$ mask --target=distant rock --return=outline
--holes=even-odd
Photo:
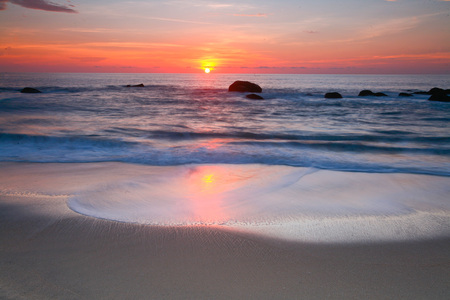
[[[373,96],[374,94],[372,91],[368,90],[364,90],[360,91],[360,92],[358,96]]]
[[[427,91],[418,91],[413,93],[413,94],[426,95],[442,94],[443,93],[448,95],[449,93],[450,95],[450,89],[447,89],[445,90],[441,88],[435,87]]]
[[[370,90],[362,90],[359,94],[358,96],[362,97],[369,96],[377,96],[375,97],[387,96],[386,94],[379,92],[375,93]]]
[[[402,97],[412,97],[413,95],[409,93],[402,92],[397,96]]]
[[[24,88],[19,92],[24,93],[41,93],[41,91],[37,89],[29,87],[26,87]]]
[[[245,96],[245,97],[249,99],[259,100],[263,100],[265,99],[261,96],[256,94],[249,94]]]
[[[324,97],[328,99],[337,99],[342,98],[342,95],[340,93],[336,92],[329,92],[324,95]]]
[[[258,85],[254,83],[246,81],[235,81],[234,83],[230,85],[228,91],[231,92],[233,91],[238,92],[243,92],[260,93],[262,92],[262,88]]]
[[[126,85],[126,87],[144,87],[144,84],[140,83],[142,84],[132,85]]]
[[[428,100],[431,101],[448,102],[450,102],[450,96],[448,96],[445,90],[440,90],[442,91],[436,91],[432,94]]]

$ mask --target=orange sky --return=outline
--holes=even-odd
[[[388,1],[384,0],[300,1],[289,0],[269,1],[219,1],[207,0],[185,1],[178,0],[160,1],[73,0],[69,1],[25,0],[0,0],[0,72],[151,72],[192,73],[201,72],[207,67],[219,73],[450,73],[450,1],[432,0],[423,1],[407,0]]]

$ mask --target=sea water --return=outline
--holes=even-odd
[[[427,101],[428,95],[417,95],[407,98],[398,97],[399,92],[426,91],[435,86],[447,88],[450,82],[449,75],[294,75],[166,74],[12,74],[0,74],[0,161],[53,162],[92,162],[115,161],[152,165],[176,165],[198,163],[260,164],[311,167],[332,170],[372,172],[400,172],[443,175],[450,176],[450,136],[449,132],[450,106],[446,103]],[[243,93],[227,92],[228,86],[235,80],[249,80],[263,87],[263,101],[246,99]],[[357,97],[361,89],[387,93],[388,97]],[[22,94],[17,91],[26,86],[30,86],[41,90],[42,94]],[[343,99],[324,99],[324,92],[337,91],[343,95]],[[124,85],[144,83],[145,87],[128,88]]]
[[[450,75],[309,75],[225,74],[59,74],[3,73],[0,77],[0,161],[39,163],[43,171],[47,163],[127,163],[127,167],[113,168],[114,172],[132,174],[95,185],[82,185],[72,195],[68,204],[73,210],[88,215],[122,221],[161,225],[222,225],[308,239],[337,237],[363,239],[381,236],[385,239],[423,237],[431,234],[448,235],[450,206],[448,202],[450,166],[450,104],[428,101],[428,95],[415,94],[411,97],[398,97],[399,92],[427,91],[434,87],[448,88]],[[249,80],[262,86],[264,100],[245,99],[245,93],[228,92],[228,86],[236,80]],[[358,92],[364,89],[386,93],[385,97],[359,97]],[[38,94],[23,94],[18,91],[26,85],[43,91]],[[334,91],[342,93],[343,99],[324,99],[324,93]],[[145,87],[125,87],[142,83]],[[354,231],[365,226],[367,230]]]

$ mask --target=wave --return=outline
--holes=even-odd
[[[7,161],[49,162],[86,162],[120,160],[120,158],[126,156],[127,149],[133,147],[136,143],[111,139],[102,138],[96,135],[88,136],[66,136],[62,137],[56,136],[31,135],[23,134],[16,134],[0,133],[0,160]]]
[[[431,137],[417,136],[409,136],[413,134],[405,131],[377,131],[380,133],[389,134],[387,135],[338,135],[320,134],[307,132],[303,135],[297,134],[269,133],[255,133],[243,131],[241,132],[205,132],[183,131],[174,131],[155,130],[151,131],[145,131],[149,137],[173,140],[212,138],[220,138],[262,140],[315,141],[325,141],[329,142],[334,141],[368,141],[377,142],[423,142],[446,143],[450,143],[450,137],[444,136],[435,136]],[[398,137],[392,136],[393,135],[398,135]]]
[[[20,134],[0,133],[0,141],[3,145],[10,144],[18,145],[23,144],[34,144],[36,145],[41,144],[49,147],[59,145],[78,145],[82,147],[87,146],[94,146],[108,148],[121,148],[125,146],[129,146],[136,145],[136,143],[117,140],[112,139],[108,139],[102,138],[96,135],[86,136],[54,136],[34,135]]]
[[[263,147],[271,146],[272,147],[288,147],[305,148],[320,149],[332,151],[340,151],[361,153],[365,152],[372,153],[383,153],[387,154],[406,153],[432,154],[437,155],[450,155],[450,149],[430,148],[425,148],[405,147],[366,145],[359,143],[314,143],[292,142],[279,143],[277,142],[235,142],[232,144],[249,145]]]
[[[295,166],[344,171],[376,172],[380,173],[391,172],[417,173],[450,176],[448,169],[450,149],[443,147],[439,148],[387,146],[339,141],[333,141],[339,137],[316,136],[309,139],[302,137],[303,141],[269,139],[267,135],[257,135],[258,140],[247,139],[256,135],[240,134],[246,139],[237,139],[235,135],[219,135],[230,139],[215,139],[210,137],[204,141],[191,140],[167,144],[154,139],[135,141],[102,137],[97,135],[85,136],[48,136],[2,133],[0,137],[0,161],[47,162],[81,163],[92,162],[107,162],[112,161],[161,166],[170,165],[199,164],[254,164]],[[378,158],[369,155],[384,155]],[[439,138],[428,138],[434,141]]]
[[[151,84],[149,85],[145,85],[141,87],[136,87],[124,85],[102,85],[80,86],[32,86],[39,90],[44,94],[67,93],[67,94],[82,93],[101,92],[103,93],[112,92],[135,93],[144,92],[148,93],[150,91],[161,93],[187,92],[192,92],[198,95],[205,94],[223,92],[228,90],[224,88],[213,88],[191,87],[183,87],[171,84],[167,85]],[[11,87],[0,87],[0,94],[5,93],[19,93],[24,87],[15,86]]]

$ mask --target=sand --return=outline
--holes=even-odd
[[[111,170],[115,165],[59,165],[55,166],[11,163],[1,165],[0,198],[0,299],[447,299],[450,294],[450,237],[440,236],[414,240],[339,243],[335,242],[320,243],[279,239],[216,225],[162,226],[126,223],[84,216],[69,209],[67,203],[80,186],[94,180],[92,169]],[[71,176],[70,185],[61,174],[63,168]],[[95,181],[110,180],[96,176]],[[126,169],[121,176],[128,176]]]

